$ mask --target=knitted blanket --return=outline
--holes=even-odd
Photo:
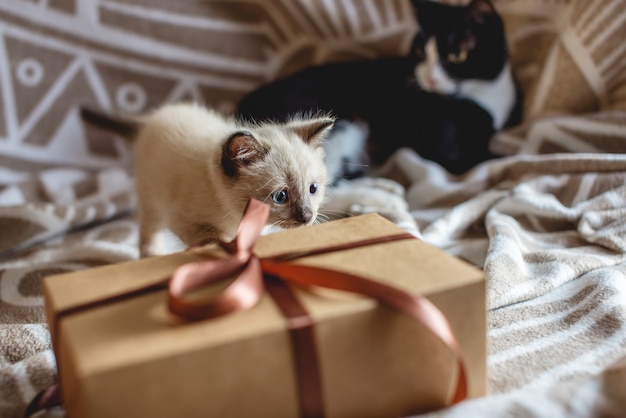
[[[56,366],[44,314],[41,279],[50,274],[78,270],[138,258],[132,171],[128,168],[129,152],[123,143],[81,124],[77,111],[80,104],[134,114],[171,101],[197,100],[227,112],[241,96],[259,84],[308,65],[329,61],[403,53],[416,27],[408,0],[335,0],[320,2],[269,0],[214,2],[171,2],[166,0],[20,1],[0,1],[0,417],[20,417],[36,393],[56,380]],[[507,156],[484,163],[459,178],[406,149],[393,155],[380,174],[405,186],[405,204],[392,217],[421,238],[482,268],[488,279],[489,395],[429,415],[443,417],[525,416],[551,417],[623,416],[625,412],[626,350],[626,104],[626,0],[496,0],[495,4],[505,20],[514,69],[526,96],[524,124],[493,137],[492,149]],[[48,412],[48,416],[64,416],[62,409]],[[365,185],[354,182],[351,193]]]

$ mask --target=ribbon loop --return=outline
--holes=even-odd
[[[235,254],[243,252],[248,254],[251,253],[259,237],[269,218],[270,212],[270,207],[266,204],[254,199],[250,199],[244,211],[244,214],[238,228],[238,231],[234,241],[236,249]]]
[[[238,229],[237,235],[233,241],[220,245],[231,254],[226,258],[185,264],[176,270],[169,281],[168,305],[171,312],[188,320],[195,320],[206,319],[253,307],[259,301],[263,292],[262,273],[259,259],[253,256],[252,251],[269,217],[270,207],[257,200],[251,199],[247,205]],[[193,302],[184,298],[186,293],[217,281],[231,278],[238,273],[238,277],[216,298],[208,301],[204,300]]]

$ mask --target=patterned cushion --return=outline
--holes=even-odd
[[[520,152],[528,153],[564,151],[587,152],[624,152],[626,135],[620,133],[626,119],[626,37],[626,0],[583,0],[563,1],[541,0],[496,0],[495,4],[505,20],[508,40],[516,73],[525,94],[524,118],[527,123],[523,128],[497,135],[492,142],[493,151],[509,154]],[[585,115],[578,123],[570,118],[538,121],[556,115]],[[621,111],[603,115],[590,115],[605,111]]]
[[[119,156],[119,147],[95,130],[84,127],[77,116],[77,105],[84,104],[121,112],[136,113],[148,110],[166,101],[194,99],[228,111],[241,96],[263,82],[311,64],[333,60],[394,54],[407,48],[415,25],[410,4],[404,0],[305,2],[248,1],[180,2],[146,0],[91,2],[65,0],[46,2],[1,2],[0,11],[0,62],[9,63],[0,81],[4,99],[0,104],[0,159],[4,166],[29,169],[33,160],[44,165],[73,164],[96,167],[107,166]]]
[[[495,3],[503,15],[507,25],[508,37],[518,75],[526,93],[525,116],[527,120],[557,114],[594,112],[600,110],[626,110],[626,28],[626,0],[606,0],[599,4],[583,0],[570,1],[524,0],[499,0]]]
[[[399,54],[406,50],[415,29],[412,9],[408,0],[337,0],[319,3],[262,1],[194,2],[177,3],[145,0],[98,2],[64,0],[38,4],[31,2],[3,2],[0,8],[1,61],[8,63],[0,82],[3,99],[0,103],[0,159],[5,167],[27,169],[72,164],[94,167],[106,167],[120,158],[120,146],[100,133],[80,123],[75,110],[79,104],[95,105],[109,110],[135,113],[147,110],[165,101],[196,99],[228,112],[245,92],[264,82],[312,64],[336,60]],[[622,41],[626,36],[626,0],[566,1],[540,0],[494,0],[504,17],[515,69],[526,96],[525,119],[532,120],[554,114],[592,112],[611,109],[626,110],[626,45]],[[446,0],[456,4],[464,1]]]
[[[397,54],[407,49],[415,28],[412,8],[407,0],[338,0],[322,2],[261,0],[253,2],[245,0],[213,1],[125,0],[99,1],[56,0],[47,2],[0,1],[0,204],[0,226],[29,224],[24,233],[0,235],[0,254],[46,239],[68,229],[109,218],[133,208],[132,182],[123,169],[128,160],[128,148],[108,135],[83,124],[78,115],[78,106],[86,105],[123,113],[141,113],[166,102],[195,99],[227,112],[232,110],[236,101],[253,88],[267,81],[308,65],[334,60]]]

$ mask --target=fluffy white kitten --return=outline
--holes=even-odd
[[[142,256],[161,254],[163,249],[159,234],[168,229],[186,245],[217,239],[229,240],[234,238],[246,204],[252,197],[271,205],[270,224],[281,228],[289,228],[314,224],[325,193],[327,175],[322,144],[334,121],[331,117],[295,118],[282,124],[268,123],[256,124],[244,123],[196,104],[179,103],[164,106],[133,121],[116,119],[84,109],[81,114],[85,120],[130,139],[133,144],[134,166],[139,209],[140,231],[140,252]]]

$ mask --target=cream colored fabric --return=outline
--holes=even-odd
[[[34,394],[55,380],[56,367],[45,322],[40,282],[45,275],[137,258],[137,228],[128,149],[121,143],[81,124],[76,110],[82,104],[135,114],[165,102],[194,99],[229,112],[237,99],[259,84],[311,64],[334,60],[399,54],[407,48],[415,29],[410,3],[405,0],[331,0],[322,2],[271,0],[212,2],[207,1],[97,0],[0,1],[0,417],[19,417]],[[624,283],[626,161],[624,157],[624,42],[624,1],[496,0],[504,17],[515,69],[527,97],[525,124],[495,137],[493,145],[512,157],[488,162],[463,178],[448,177],[440,168],[408,152],[400,152],[389,161],[389,175],[407,185],[410,213],[424,239],[485,269],[489,282],[489,379],[492,395],[436,415],[454,417],[515,416],[545,417],[610,416],[615,401],[623,412],[623,369],[610,370],[612,364],[626,354],[626,290]]]
[[[422,159],[411,151],[403,150],[392,157],[386,169],[389,176],[405,182],[410,210],[418,225],[418,232],[423,239],[484,268],[488,280],[489,329],[488,334],[491,396],[433,415],[444,417],[516,416],[533,417],[562,417],[623,416],[626,399],[623,395],[624,370],[621,364],[620,379],[608,379],[606,370],[626,355],[626,239],[626,157],[622,154],[583,154],[519,155],[485,163],[460,178],[450,177],[438,166]]]

